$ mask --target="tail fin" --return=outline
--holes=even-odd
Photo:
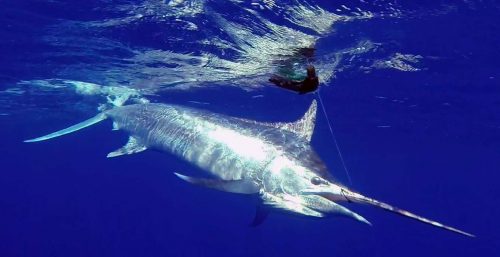
[[[29,143],[33,142],[37,142],[46,140],[61,136],[67,134],[74,132],[87,127],[95,124],[101,121],[106,119],[107,117],[104,113],[100,113],[94,117],[79,123],[67,128],[51,133],[47,135],[32,139],[27,140],[23,141]]]
[[[354,202],[363,203],[369,204],[397,214],[417,220],[424,223],[457,233],[470,237],[475,237],[475,235],[466,232],[440,223],[423,217],[412,213],[407,211],[373,199],[364,196],[354,192],[346,190],[344,190],[344,196],[349,200]]]

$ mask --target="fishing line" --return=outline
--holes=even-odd
[[[351,178],[343,157],[340,147],[337,141],[334,133],[333,126],[329,119],[324,105],[320,94],[320,89],[318,89],[316,93],[317,93],[319,100],[321,106],[328,125],[330,132],[340,158],[342,164],[344,169],[350,185],[352,185],[352,180]]]

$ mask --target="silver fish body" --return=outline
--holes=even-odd
[[[309,176],[329,177],[326,167],[310,146],[306,138],[287,130],[277,129],[271,124],[257,122],[175,105],[157,104],[127,105],[104,113],[113,120],[117,128],[125,131],[138,140],[139,144],[162,151],[171,153],[197,166],[222,180],[243,180],[255,185],[256,190],[265,193],[275,195],[285,194],[292,195],[301,195],[300,190],[308,187],[304,183],[310,184],[309,180],[296,179],[294,172],[301,170],[310,172]]]
[[[354,202],[372,205],[431,225],[468,236],[474,235],[425,218],[362,195],[333,180],[324,164],[311,147],[310,142],[314,130],[317,105],[315,100],[303,117],[296,122],[284,123],[267,123],[248,120],[176,105],[148,103],[117,107],[99,114],[92,118],[65,129],[24,142],[38,142],[70,133],[92,125],[109,118],[113,120],[114,128],[124,130],[130,135],[128,143],[121,148],[108,154],[108,158],[141,152],[147,149],[155,149],[173,154],[184,160],[197,166],[210,174],[212,178],[200,177],[196,178],[175,173],[179,178],[194,184],[228,192],[250,194],[258,194],[262,200],[263,205],[312,217],[322,217],[334,215],[346,216],[365,223],[370,224],[366,219],[338,204],[340,202]],[[255,223],[259,223],[265,215],[257,213]]]

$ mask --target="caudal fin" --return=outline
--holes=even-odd
[[[423,217],[407,211],[376,200],[372,199],[351,191],[345,190],[344,195],[347,199],[351,201],[360,203],[364,203],[379,207],[388,211],[399,214],[403,216],[411,218],[427,224],[457,233],[470,237],[475,237],[475,235],[466,232],[440,223]]]
[[[100,113],[94,117],[79,123],[67,128],[51,133],[47,135],[32,139],[27,140],[23,141],[29,143],[33,142],[37,142],[46,140],[61,136],[67,134],[71,133],[90,126],[95,124],[107,118],[106,114]]]

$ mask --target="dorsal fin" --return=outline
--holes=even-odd
[[[302,118],[295,122],[289,123],[273,123],[278,128],[292,132],[304,137],[307,141],[311,141],[311,140],[315,125],[317,108],[317,103],[314,99],[309,108]]]
[[[307,112],[303,116],[302,118],[294,122],[277,122],[273,123],[267,122],[261,122],[240,118],[237,119],[250,123],[273,127],[279,129],[285,130],[296,134],[302,137],[308,141],[312,141],[311,140],[315,125],[317,108],[317,103],[314,99]]]

